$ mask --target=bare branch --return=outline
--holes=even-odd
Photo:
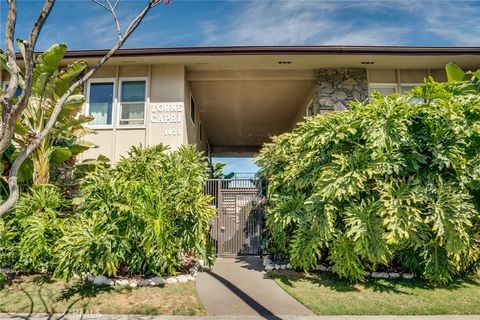
[[[120,23],[116,13],[115,9],[118,4],[118,0],[117,1],[115,4],[115,5],[112,6],[109,0],[106,0],[110,8],[111,13],[116,25],[118,36],[119,39],[121,39],[122,35],[121,30]]]
[[[113,56],[135,30],[144,18],[148,11],[156,5],[159,1],[149,0],[147,5],[132,21],[126,30],[124,35],[120,38],[114,47],[86,73],[78,80],[74,82],[61,98],[57,102],[44,128],[27,148],[23,150],[14,162],[11,168],[8,182],[10,193],[8,198],[0,207],[0,216],[9,211],[15,204],[19,197],[19,192],[17,178],[19,168],[23,163],[48,135],[54,126],[64,104],[68,98],[76,89],[82,85],[109,59]]]
[[[113,6],[113,10],[115,10],[117,6],[120,1],[121,0],[116,0],[115,4]]]
[[[104,8],[108,11],[110,11],[110,9],[104,4],[98,0],[91,0],[94,2]]]
[[[118,39],[121,39],[122,37],[121,29],[119,20],[116,13],[116,6],[118,5],[119,1],[120,0],[116,0],[115,4],[113,6],[110,1],[111,0],[105,0],[106,4],[106,5],[101,2],[98,0],[91,0],[95,3],[101,6],[111,13],[115,23],[117,31]]]
[[[3,152],[10,144],[13,134],[15,124],[22,111],[26,108],[31,89],[33,76],[34,60],[34,50],[38,37],[45,22],[53,7],[55,0],[46,0],[42,9],[34,24],[28,40],[24,43],[25,49],[25,72],[24,83],[22,93],[17,104],[12,106],[12,101],[19,84],[19,80],[20,70],[16,62],[15,52],[13,40],[16,18],[16,0],[9,0],[9,11],[7,19],[7,28],[5,38],[7,53],[8,64],[10,75],[9,85],[6,91],[0,98],[0,103],[2,106],[2,122],[0,128],[0,152]]]
[[[16,0],[8,0],[9,7],[6,26],[5,37],[7,64],[10,75],[9,85],[0,97],[0,104],[2,108],[2,122],[0,125],[0,152],[3,152],[9,145],[14,133],[14,128],[16,120],[12,116],[11,112],[12,106],[12,101],[18,86],[19,78],[19,73],[20,71],[16,61],[13,38],[14,36],[16,21]]]
[[[11,102],[15,94],[18,84],[19,68],[16,62],[16,59],[13,39],[15,30],[16,20],[16,0],[8,0],[9,8],[7,17],[7,21],[5,35],[5,43],[6,49],[7,65],[9,69],[10,75],[9,85],[5,91],[0,97],[0,102],[3,108],[3,115],[9,111],[11,107]]]

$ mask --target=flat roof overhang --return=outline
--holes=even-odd
[[[350,55],[361,55],[365,54],[374,55],[474,55],[480,55],[480,47],[446,47],[424,46],[346,46],[323,45],[319,46],[225,46],[203,47],[150,48],[136,48],[122,49],[118,50],[114,57],[156,56],[179,55],[293,55],[345,54]],[[67,52],[65,58],[78,58],[103,57],[109,50],[73,50]]]
[[[318,68],[354,68],[387,69],[391,68],[406,69],[434,69],[443,68],[446,63],[455,62],[463,68],[470,69],[478,66],[480,58],[480,47],[426,47],[404,46],[228,46],[220,46],[218,47],[190,47],[168,48],[140,48],[120,49],[106,64],[112,66],[157,64],[184,65],[188,71],[248,70],[312,70]],[[73,50],[66,52],[65,63],[70,63],[78,59],[83,59],[93,66],[108,50]],[[279,61],[291,61],[291,64],[278,64]],[[363,65],[364,61],[373,61],[375,64]]]

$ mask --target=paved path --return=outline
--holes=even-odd
[[[206,309],[209,316],[225,315],[260,316],[274,317],[279,315],[286,316],[290,315],[301,316],[313,315],[312,312],[285,292],[272,280],[267,278],[263,270],[262,259],[255,257],[243,257],[239,258],[218,258],[213,268],[209,271],[202,272],[197,276],[196,283],[198,293],[201,301]]]
[[[256,316],[206,316],[200,317],[178,316],[170,316],[154,315],[150,316],[130,315],[110,315],[88,316],[71,315],[51,314],[12,314],[0,313],[0,320],[18,320],[22,319],[37,320],[207,320],[211,319],[216,320],[260,320],[271,319],[294,320],[479,320],[480,316],[470,315],[452,315],[430,316],[286,316],[278,317]]]

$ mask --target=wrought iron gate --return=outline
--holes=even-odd
[[[212,241],[216,246],[218,255],[256,255],[261,254],[262,246],[263,217],[262,206],[264,199],[262,187],[262,181],[259,179],[211,179],[207,181],[205,193],[213,196],[212,205],[217,209],[217,216],[211,221],[210,237]]]

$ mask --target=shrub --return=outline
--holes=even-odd
[[[101,274],[114,275],[119,273],[142,274],[173,274],[181,267],[183,258],[189,254],[196,254],[210,262],[213,258],[212,251],[208,239],[209,222],[215,213],[210,205],[211,198],[203,193],[204,184],[208,173],[208,165],[203,156],[191,147],[180,147],[177,151],[168,152],[164,146],[160,145],[147,148],[133,146],[128,157],[123,158],[112,168],[101,167],[94,172],[87,175],[81,185],[82,194],[78,220],[67,228],[56,250],[59,261],[56,274],[69,279],[74,273],[88,272],[96,275]]]
[[[29,192],[24,194],[19,200],[14,210],[0,220],[0,264],[23,271],[53,271],[55,264],[54,248],[58,240],[62,235],[62,226],[68,223],[68,218],[60,212],[67,202],[57,187],[50,185],[39,185],[31,188]]]
[[[270,203],[266,215],[266,222],[269,233],[270,251],[287,255],[294,267],[310,270],[320,261],[329,262],[337,274],[352,281],[364,279],[363,270],[374,270],[387,267],[399,267],[418,274],[434,282],[444,283],[477,267],[480,250],[479,220],[480,108],[480,96],[459,90],[465,83],[439,84],[428,78],[423,86],[404,96],[396,94],[387,97],[375,92],[368,103],[354,102],[351,110],[309,118],[292,132],[274,138],[273,142],[264,146],[258,160],[263,175],[270,179],[269,189]]]

